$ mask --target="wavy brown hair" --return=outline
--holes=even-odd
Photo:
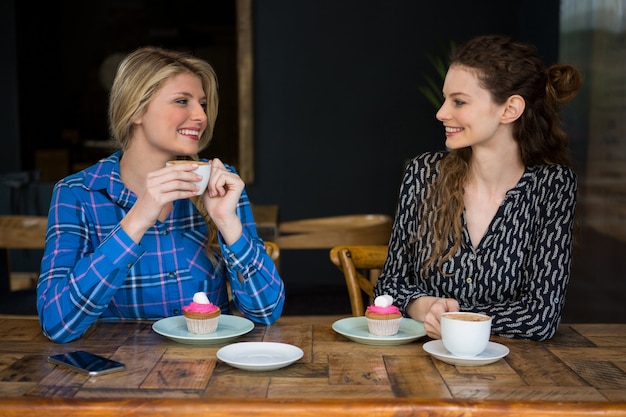
[[[493,101],[502,105],[511,95],[520,95],[525,101],[525,110],[513,124],[513,136],[519,147],[522,160],[525,166],[560,164],[570,166],[570,158],[567,146],[568,141],[559,114],[560,106],[574,98],[583,83],[581,72],[571,65],[559,64],[545,68],[534,46],[516,41],[506,36],[488,35],[475,38],[455,49],[450,59],[450,67],[459,67],[470,70],[476,74],[482,88],[488,90]],[[451,150],[439,163],[439,175],[432,185],[424,204],[431,208],[431,215],[423,216],[421,230],[432,230],[435,238],[434,249],[424,266],[424,272],[435,263],[441,272],[443,263],[458,251],[462,240],[463,187],[466,182],[472,152],[471,148]]]

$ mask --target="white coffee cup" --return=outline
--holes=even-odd
[[[447,350],[454,355],[460,357],[473,357],[478,355],[486,349],[489,341],[491,330],[492,318],[483,314],[468,312],[448,312],[441,315],[441,329],[442,343]]]
[[[194,183],[199,189],[196,195],[202,195],[205,191],[207,187],[208,183],[210,177],[211,167],[210,163],[205,161],[181,160],[176,160],[172,161],[168,161],[165,166],[169,166],[177,164],[186,164],[193,163],[198,165],[197,169],[192,171],[202,176],[201,180]]]

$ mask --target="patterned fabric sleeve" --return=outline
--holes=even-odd
[[[279,318],[282,312],[285,296],[283,282],[279,275],[275,265],[266,251],[262,241],[258,236],[251,208],[245,189],[239,204],[238,213],[243,225],[243,233],[240,239],[231,246],[226,246],[220,238],[221,249],[226,266],[228,278],[230,282],[234,303],[243,315],[259,323],[270,324]]]
[[[97,320],[126,278],[129,270],[139,259],[144,251],[118,225],[98,247],[92,247],[89,238],[91,231],[84,214],[81,210],[81,204],[64,182],[60,182],[54,189],[50,208],[45,250],[41,265],[41,272],[37,286],[39,318],[45,335],[56,342],[68,342],[81,336],[93,322]]]
[[[409,303],[424,295],[428,295],[428,291],[417,284],[419,272],[415,268],[416,263],[415,253],[420,250],[415,239],[419,223],[418,208],[426,194],[426,184],[432,181],[436,173],[436,164],[442,158],[443,153],[426,153],[414,159],[407,167],[400,189],[398,203],[390,240],[388,255],[383,269],[375,287],[375,295],[388,294],[394,298],[394,303],[406,316],[406,309]]]

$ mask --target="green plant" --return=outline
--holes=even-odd
[[[437,109],[443,104],[442,87],[450,61],[449,57],[456,47],[456,43],[453,41],[449,41],[449,44],[441,46],[441,55],[426,54],[427,59],[431,64],[437,76],[436,82],[430,75],[426,74],[423,75],[425,82],[425,84],[418,86],[419,90],[426,99]]]

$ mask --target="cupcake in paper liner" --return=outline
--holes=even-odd
[[[216,332],[221,312],[220,308],[209,301],[205,293],[201,292],[196,292],[191,303],[183,307],[183,313],[189,333],[200,334],[208,334]]]
[[[393,305],[393,298],[388,295],[382,295],[375,298],[373,305],[368,306],[365,315],[367,321],[369,333],[376,336],[391,336],[397,334],[402,320],[402,315],[397,307]]]

